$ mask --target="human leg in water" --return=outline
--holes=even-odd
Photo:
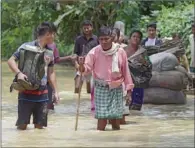
[[[47,127],[47,117],[48,115],[47,102],[36,102],[36,105],[33,110],[33,120],[34,128],[41,129],[43,129],[43,127]]]
[[[107,119],[98,119],[97,130],[104,131],[107,124]]]
[[[27,128],[27,124],[22,124],[24,125],[18,125],[17,128],[19,130],[26,130]]]
[[[113,131],[114,130],[120,130],[120,119],[111,119],[111,123]]]

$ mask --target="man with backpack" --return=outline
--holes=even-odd
[[[69,60],[75,61],[73,60],[75,60],[75,56],[73,55],[61,57],[60,58],[59,51],[55,42],[51,43],[53,44],[47,44],[47,47],[53,50],[54,62],[54,64]],[[47,83],[48,91],[48,99],[49,99],[48,103],[47,107],[48,105],[48,109],[54,110],[54,105],[53,94],[53,90],[51,86],[50,87],[49,83]],[[55,23],[49,22],[43,22],[42,25],[47,26],[52,28],[53,32],[53,34],[56,34],[57,32],[57,27],[53,24]],[[36,41],[37,37],[37,29],[35,29],[33,33],[34,33],[34,38]]]
[[[28,124],[30,124],[30,118],[33,113],[33,123],[35,128],[41,129],[47,126],[47,117],[48,113],[47,106],[48,97],[47,82],[47,76],[50,83],[53,88],[55,101],[58,102],[59,98],[55,77],[53,65],[54,65],[53,58],[53,54],[52,50],[47,47],[47,44],[53,43],[54,35],[53,31],[51,27],[40,24],[37,29],[37,40],[30,42],[22,44],[13,55],[12,55],[8,61],[8,64],[11,70],[16,74],[15,79],[11,87],[11,91],[13,88],[19,91],[18,98],[18,118],[16,123],[17,129],[26,130]],[[16,61],[18,61],[18,67],[16,62]]]

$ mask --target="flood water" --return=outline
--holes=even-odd
[[[16,130],[15,124],[17,117],[17,92],[15,91],[9,94],[9,88],[14,76],[10,71],[6,63],[2,63],[2,147],[194,147],[194,96],[188,96],[187,103],[186,105],[161,105],[157,106],[153,105],[144,105],[141,112],[131,112],[131,115],[126,118],[128,123],[127,125],[122,125],[120,131],[111,131],[111,125],[107,125],[106,131],[97,131],[96,128],[97,121],[90,112],[90,95],[86,93],[85,87],[83,87],[81,98],[80,113],[77,131],[74,131],[76,110],[76,105],[78,96],[73,93],[74,88],[73,77],[74,72],[73,68],[69,68],[62,66],[56,66],[58,86],[61,99],[60,105],[55,106],[55,111],[50,111],[48,118],[48,127],[42,130],[34,129],[31,123],[26,131],[20,131]]]

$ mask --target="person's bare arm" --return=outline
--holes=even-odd
[[[17,60],[15,56],[11,56],[7,63],[8,63],[9,68],[13,71],[11,72],[14,72],[18,77],[18,79],[23,79],[28,77],[22,73],[19,69],[17,64],[16,61]]]
[[[53,65],[52,67],[48,67],[48,75],[49,83],[54,91],[54,92],[58,92],[57,89],[57,83],[56,78],[56,74],[54,70],[54,69]]]
[[[12,56],[11,56],[7,62],[9,67],[12,71],[13,72],[16,74],[20,72],[20,69],[19,71],[18,66],[16,62],[16,57]]]
[[[73,55],[61,57],[58,57],[55,61],[55,63],[58,63],[69,60],[75,61],[77,57],[77,55],[73,54]]]
[[[55,100],[54,100],[57,104],[59,101],[59,96],[57,86],[56,76],[53,65],[52,67],[48,67],[48,73],[49,83],[52,88],[54,92],[54,96]]]

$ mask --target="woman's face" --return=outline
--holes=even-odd
[[[113,42],[117,43],[118,42],[118,38],[116,33],[112,33],[111,37],[112,37]]]
[[[135,32],[134,32],[130,38],[129,41],[129,43],[135,45],[139,45],[141,41],[141,37],[139,33]]]

